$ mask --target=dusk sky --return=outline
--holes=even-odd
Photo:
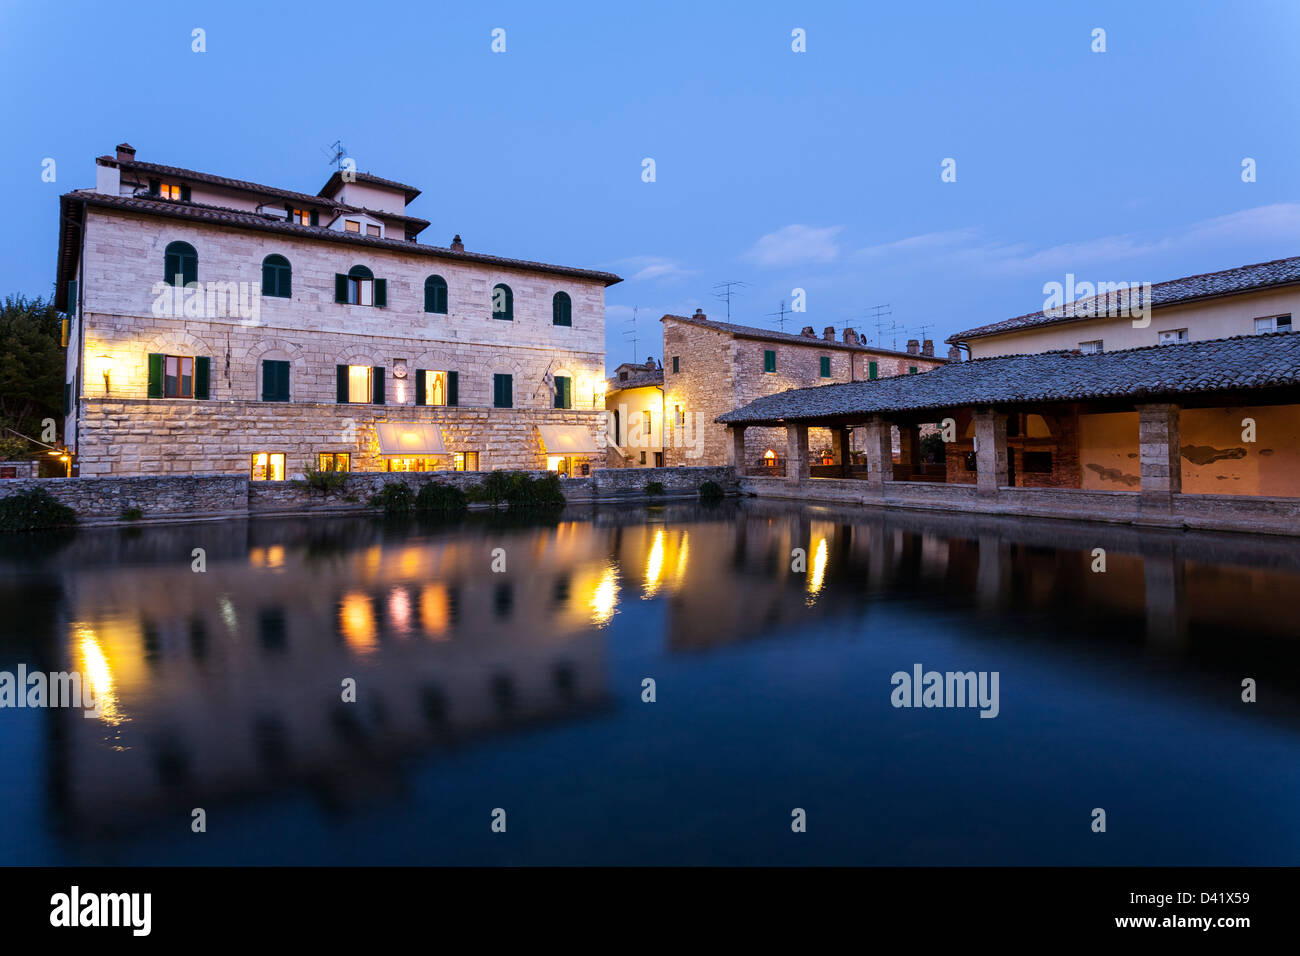
[[[95,185],[93,159],[127,140],[139,158],[315,194],[332,172],[326,146],[341,139],[360,169],[423,189],[409,211],[432,222],[421,241],[444,246],[459,232],[468,250],[616,272],[626,280],[607,292],[607,366],[632,359],[631,316],[639,309],[637,359],[660,354],[659,316],[668,312],[726,317],[713,286],[727,279],[746,282],[732,308],[732,321],[770,327],[796,287],[807,291],[807,313],[787,317],[786,329],[852,325],[879,343],[871,307],[888,302],[899,348],[924,323],[937,343],[956,331],[1039,309],[1049,281],[1157,281],[1300,253],[1298,3],[1079,3],[971,4],[405,4],[320,2],[297,12],[263,2],[66,4],[53,31],[48,4],[6,1],[0,9],[0,81],[4,89],[0,170],[12,190],[0,294],[50,295],[54,281],[59,193]],[[206,53],[191,52],[192,29],[206,30]],[[506,53],[491,52],[493,28],[506,30]],[[945,158],[956,159],[956,183],[940,181]],[[806,30],[807,52],[791,51],[793,29]],[[1257,182],[1242,182],[1244,158],[1256,160]],[[44,159],[56,160],[57,182],[41,181]],[[1092,53],[1094,28],[1105,29],[1106,52]],[[644,158],[655,160],[656,182],[641,181]]]

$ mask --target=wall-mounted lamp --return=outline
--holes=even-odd
[[[96,357],[96,360],[103,377],[106,397],[110,393],[111,385],[112,357],[106,354],[102,354]]]

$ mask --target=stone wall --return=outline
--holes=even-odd
[[[34,488],[43,489],[74,510],[80,521],[90,524],[119,521],[127,508],[138,508],[145,519],[163,516],[175,519],[200,519],[239,516],[247,514],[250,481],[247,475],[213,474],[195,474],[182,476],[127,477],[108,479],[79,477],[74,478],[22,479],[0,482],[0,498]]]

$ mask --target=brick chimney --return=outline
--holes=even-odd
[[[648,369],[653,370],[657,367],[653,356],[647,356],[645,367]]]
[[[455,234],[449,248],[453,251],[460,252],[464,252],[464,245],[460,235]]]
[[[116,157],[119,162],[133,162],[135,158],[136,149],[127,143],[121,143],[116,146]]]
[[[951,362],[961,362],[961,352],[960,348],[954,345],[948,350],[948,360]]]
[[[920,355],[920,344],[918,340],[914,339],[908,339],[906,351],[909,355]]]
[[[801,335],[805,337],[816,338],[814,327],[806,326],[801,328]]]
[[[858,336],[856,330],[849,328],[845,328],[843,332],[843,343],[851,345],[858,345]]]
[[[701,308],[697,307],[693,316],[694,319],[700,320],[707,321],[707,316]]]
[[[824,328],[823,335],[823,339],[831,342],[835,341],[835,330],[833,326],[828,326]]]
[[[921,355],[926,356],[933,357],[935,353],[934,350],[934,343],[932,339],[927,339],[922,342],[921,349]]]

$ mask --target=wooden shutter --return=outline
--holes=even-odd
[[[180,197],[182,202],[191,202],[191,187],[185,183],[180,186]]]
[[[148,357],[148,375],[147,398],[161,398],[163,391],[163,373],[164,355],[150,353]]]
[[[385,404],[385,367],[381,366],[377,366],[372,368],[372,382],[373,404]]]
[[[289,401],[289,384],[290,362],[281,360],[263,360],[263,401],[284,402]]]
[[[193,394],[195,399],[207,400],[210,396],[210,357],[195,357]]]
[[[314,227],[319,225],[319,216],[317,210],[314,209],[310,211],[310,225]]]
[[[416,399],[415,404],[423,407],[426,403],[426,370],[420,369],[416,371]]]
[[[825,356],[820,357],[820,373],[821,377],[830,377],[831,373],[830,365],[831,363],[830,357]]]
[[[374,280],[374,303],[376,307],[386,307],[386,279],[382,278],[378,278]]]
[[[285,208],[286,212],[286,222],[294,222],[293,212],[293,208],[291,204],[286,204]]]
[[[555,380],[556,387],[555,402],[555,407],[561,409],[566,409],[571,407],[571,381],[569,377],[565,376],[557,376]]]
[[[67,284],[68,306],[65,312],[69,317],[75,317],[77,313],[78,280],[70,280]]]
[[[878,378],[878,363],[872,360],[869,364],[869,379],[874,380]]]
[[[347,303],[348,299],[348,276],[345,274],[335,274],[335,303]]]
[[[161,181],[158,179],[149,179],[149,190],[152,195],[157,196],[160,194]]]
[[[177,253],[165,251],[164,280],[168,285],[174,285],[177,276],[182,274],[182,269],[181,256]]]
[[[776,369],[776,356],[774,350],[765,350],[764,355],[764,372],[774,372]]]
[[[66,417],[71,413],[72,407],[72,387],[71,383],[65,383],[63,390],[63,416]]]
[[[447,371],[447,406],[458,406],[458,371]]]
[[[349,399],[349,366],[345,365],[336,365],[336,399],[337,403],[348,403]]]

